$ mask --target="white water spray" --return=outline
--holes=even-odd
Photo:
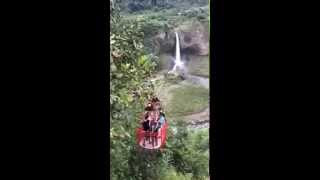
[[[179,37],[177,32],[175,32],[176,36],[176,53],[175,64],[172,70],[172,72],[175,72],[177,68],[178,67],[182,69],[184,64],[183,63],[181,60],[180,54],[180,50]]]

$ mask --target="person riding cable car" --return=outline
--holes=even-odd
[[[149,131],[150,128],[149,123],[150,123],[149,120],[149,113],[145,113],[147,114],[144,116],[142,124],[144,132],[145,131]]]
[[[144,148],[149,149],[156,149],[161,148],[164,146],[166,137],[166,127],[167,129],[166,119],[161,107],[160,101],[158,98],[154,97],[146,104],[145,111],[146,111],[143,116],[141,120],[141,128],[137,128],[137,140],[138,144]],[[148,142],[146,145],[146,141]]]
[[[160,114],[159,123],[161,129],[162,126],[165,122],[166,121],[165,116]]]

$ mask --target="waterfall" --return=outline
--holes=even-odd
[[[172,70],[173,72],[177,70],[176,69],[177,67],[182,68],[183,68],[183,62],[181,61],[180,54],[180,50],[179,37],[177,32],[175,32],[176,38],[176,51],[175,64]]]

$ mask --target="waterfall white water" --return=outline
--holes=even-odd
[[[180,50],[179,37],[177,32],[175,32],[176,38],[176,53],[175,64],[172,70],[173,72],[177,70],[176,69],[177,67],[182,68],[183,68],[183,62],[181,61],[180,54]]]

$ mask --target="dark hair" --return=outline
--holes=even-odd
[[[152,109],[152,107],[148,107],[150,106],[146,107],[145,108],[146,111],[151,111]]]
[[[162,112],[160,112],[160,116],[161,115],[165,117],[165,114]]]
[[[156,97],[154,97],[154,99],[153,97],[151,101],[154,102],[160,102],[160,100]]]

